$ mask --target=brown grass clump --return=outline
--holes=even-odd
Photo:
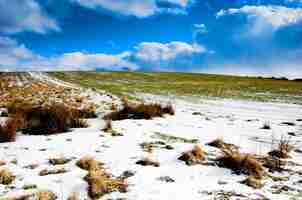
[[[2,160],[0,160],[0,166],[6,165],[6,162]]]
[[[68,132],[72,128],[83,128],[87,127],[86,121],[82,120],[75,114],[66,106],[62,104],[54,104],[52,105],[43,107],[39,106],[35,107],[29,107],[19,108],[19,113],[24,118],[25,124],[22,130],[23,134],[38,135],[46,135],[59,133]]]
[[[198,146],[196,146],[191,150],[182,154],[178,159],[185,162],[188,165],[202,164],[202,163],[205,159],[205,157],[206,153]]]
[[[82,169],[89,171],[90,170],[97,170],[101,168],[99,167],[103,164],[99,162],[94,159],[93,157],[89,156],[84,156],[84,157],[77,161],[76,165]]]
[[[88,191],[90,197],[94,199],[99,198],[103,195],[109,192],[105,181],[106,179],[106,178],[101,170],[90,170],[88,174],[85,179],[87,180],[89,186]]]
[[[271,126],[269,122],[264,122],[262,127],[260,128],[266,130],[270,130],[271,128]]]
[[[126,192],[127,188],[127,184],[125,183],[125,179],[119,178],[114,178],[105,171],[101,166],[100,162],[97,161],[93,158],[89,156],[85,156],[77,162],[77,165],[81,168],[88,171],[88,175],[85,178],[88,184],[88,192],[89,196],[93,199],[95,199],[99,198],[105,194],[115,191],[124,192]]]
[[[8,119],[2,126],[0,123],[0,143],[7,142],[14,142],[16,138],[16,132],[19,125],[17,120],[15,119]]]
[[[265,156],[267,157],[263,157],[258,159],[262,164],[264,167],[268,168],[270,172],[274,172],[276,171],[280,172],[285,169],[282,167],[287,164],[286,163],[286,162],[277,157],[271,156]]]
[[[167,106],[163,107],[163,113],[166,113],[171,115],[175,115],[175,111],[172,105],[173,104],[168,104]]]
[[[19,110],[20,112],[20,108],[34,107],[32,106],[34,106],[32,102],[16,99],[12,100],[7,106],[6,105],[8,113],[11,114],[18,114]]]
[[[78,118],[84,118],[86,119],[97,118],[96,111],[96,107],[93,105],[90,106],[86,108],[80,109],[72,109],[73,115]]]
[[[41,191],[37,193],[37,200],[53,200],[57,199],[56,195],[52,192],[50,191]]]
[[[109,175],[103,170],[99,169],[100,170],[90,170],[88,174],[85,178],[88,184],[88,192],[89,196],[93,199],[97,199],[108,193],[110,193],[116,191],[122,192],[127,192],[127,185],[124,179],[116,178],[114,178]]]
[[[25,185],[21,188],[24,190],[30,190],[38,188],[37,187],[37,185],[33,184],[28,184],[26,185]]]
[[[112,133],[113,132],[112,121],[110,120],[106,120],[106,122],[105,127],[101,130],[108,133]]]
[[[25,108],[22,110],[22,114],[23,114],[26,122],[26,126],[25,127],[22,131],[23,133],[33,135],[49,134],[53,134],[62,132],[66,132],[70,130],[71,113],[69,109],[63,105],[59,104],[44,108],[46,107],[35,107]]]
[[[113,136],[123,136],[121,135],[123,134],[119,133],[113,129],[112,125],[112,121],[110,120],[106,120],[106,122],[105,127],[101,130],[112,135]]]
[[[117,105],[113,103],[112,102],[111,109],[113,111],[117,111]]]
[[[104,119],[116,121],[116,120],[133,119],[151,119],[155,117],[161,117],[165,114],[175,115],[174,114],[174,110],[172,106],[173,105],[163,106],[159,104],[147,104],[143,103],[137,104],[129,103],[129,101],[127,100],[123,100],[123,107],[122,109],[118,111],[114,111],[105,116]]]
[[[227,143],[222,139],[224,138],[218,138],[209,143],[207,145],[221,149],[228,149],[234,151],[235,151],[239,148],[236,145]]]
[[[1,117],[9,117],[8,111],[6,110],[2,110],[0,116]]]
[[[45,169],[41,171],[40,171],[39,175],[41,176],[45,176],[49,175],[58,174],[66,173],[68,171],[64,168],[60,168],[60,169],[49,170]]]
[[[68,198],[67,200],[79,200],[79,199],[76,193],[72,193]]]
[[[79,118],[72,118],[70,126],[73,128],[87,128],[89,126],[86,120]]]
[[[150,166],[159,167],[160,166],[159,162],[155,161],[152,160],[148,158],[144,158],[144,159],[137,161],[136,164],[144,166]]]
[[[71,159],[65,158],[51,158],[50,160],[49,158],[49,163],[52,165],[62,165],[67,163],[71,161]]]
[[[263,187],[263,185],[260,180],[256,178],[253,176],[249,176],[244,180],[240,182],[240,183],[244,184],[255,189],[259,189]]]
[[[14,181],[15,177],[11,172],[5,169],[4,169],[0,171],[0,184],[8,185],[12,183]]]
[[[217,162],[219,166],[228,168],[234,171],[235,173],[240,174],[242,173],[254,176],[254,177],[261,178],[264,174],[265,176],[265,170],[261,163],[257,161],[255,157],[249,154],[242,154],[238,152],[228,151],[223,151],[223,155],[217,159]]]
[[[267,153],[271,156],[279,158],[288,158],[290,157],[289,153],[293,150],[294,147],[291,144],[291,143],[290,139],[287,139],[285,138],[283,136],[279,142],[277,149],[270,151],[272,152]]]
[[[37,164],[32,164],[24,166],[24,168],[29,169],[35,169],[40,166]]]
[[[33,199],[40,200],[56,200],[57,198],[57,197],[53,192],[49,191],[38,191],[38,192],[26,194],[22,194],[14,197],[8,198],[3,198],[6,200],[29,200]]]
[[[170,150],[174,149],[174,147],[165,143],[166,142],[159,141],[155,141],[153,142],[144,142],[140,144],[141,147],[143,151],[150,153],[154,150],[152,149],[165,149]]]

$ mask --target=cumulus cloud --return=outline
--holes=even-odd
[[[130,52],[128,58],[131,61],[136,63],[144,69],[147,70],[163,70],[161,69],[170,70],[177,69],[177,67],[192,67],[194,58],[196,56],[207,52],[206,48],[200,45],[194,44],[189,44],[187,43],[174,41],[166,44],[154,42],[144,42],[135,47],[134,51]]]
[[[174,41],[166,44],[154,42],[144,42],[139,44],[130,51],[126,51],[116,55],[99,53],[93,54],[78,52],[67,53],[60,55],[48,57],[44,57],[34,53],[28,49],[23,44],[19,45],[16,41],[6,37],[0,37],[0,71],[7,71],[48,70],[165,70],[175,70],[179,67],[185,67],[189,68],[194,66],[193,61],[195,57],[206,53],[207,52],[206,48],[200,45]]]
[[[124,59],[125,55],[123,54],[114,55],[98,53],[96,54],[91,54],[80,52],[75,52],[71,53],[66,53],[60,56],[47,58],[39,59],[30,64],[38,67],[36,68],[41,68],[49,70],[125,70],[123,69],[132,70],[136,70],[138,66],[125,60]]]
[[[18,44],[15,40],[7,37],[0,37],[0,71],[19,71],[40,70],[44,71],[51,70],[95,70],[99,69],[114,70],[136,70],[137,66],[133,63],[131,63],[123,59],[129,54],[125,53],[116,55],[104,54],[100,53],[96,54],[91,54],[80,52],[66,53],[61,55],[49,57],[44,57],[31,51],[22,44]]]
[[[141,18],[146,17],[153,15],[157,13],[168,12],[176,14],[185,14],[186,10],[193,2],[193,0],[113,0],[115,1],[109,0],[69,0],[82,6],[92,9],[100,10],[104,9],[120,15],[129,16],[133,16]]]
[[[28,49],[23,45],[18,45],[16,41],[7,37],[0,37],[0,70],[2,70],[8,66],[14,66],[30,61],[32,61],[40,58],[36,55],[33,52]]]
[[[39,5],[36,1],[32,0],[21,1],[19,0],[0,0],[0,32],[8,34],[19,33],[17,32],[28,31],[44,34],[49,30],[57,31],[61,31],[59,27],[55,20],[51,18],[44,13]]]
[[[254,28],[260,29],[262,27],[266,27],[262,24],[264,23],[270,25],[273,29],[277,29],[281,27],[296,23],[302,20],[302,9],[300,8],[291,8],[280,6],[244,6],[238,9],[233,9],[233,8],[226,10],[222,10],[217,13],[218,18],[226,15],[241,14],[246,14],[251,20],[255,19]]]

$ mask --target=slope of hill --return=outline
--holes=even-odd
[[[258,102],[238,100],[218,100],[198,98],[184,99],[162,95],[142,94],[143,90],[134,97],[147,103],[172,104],[175,110],[175,115],[165,115],[151,119],[135,119],[127,114],[129,119],[112,121],[111,130],[102,116],[123,107],[119,98],[106,92],[80,87],[78,80],[70,83],[59,81],[45,74],[33,73],[31,74],[1,74],[1,98],[8,102],[14,94],[22,95],[35,101],[42,98],[55,95],[58,102],[62,94],[70,99],[65,104],[72,104],[74,96],[83,96],[82,105],[88,105],[92,103],[96,105],[98,118],[87,120],[89,128],[73,129],[69,132],[53,135],[24,135],[19,131],[15,142],[7,143],[0,143],[0,199],[47,199],[67,199],[73,195],[80,199],[93,199],[164,200],[171,199],[175,200],[226,199],[255,200],[260,199],[302,199],[301,185],[302,157],[301,139],[302,135],[302,106],[293,104]],[[280,149],[280,144],[288,145],[288,157],[269,156],[271,151]],[[93,160],[90,168],[77,161],[86,156],[91,156]],[[231,162],[223,162],[221,156],[232,153]],[[99,196],[91,197],[91,183],[95,183],[95,189]],[[79,82],[88,87],[92,78],[87,78],[87,85],[83,84],[84,79],[81,74]],[[77,73],[63,74],[71,79],[76,79]],[[136,88],[144,84],[144,80],[136,80]],[[93,172],[101,170],[101,175]],[[131,106],[138,103],[130,101]],[[13,174],[6,173],[2,170],[7,170]],[[44,193],[49,190],[52,195]],[[116,93],[124,92],[123,88]],[[260,169],[255,170],[259,163]],[[4,121],[7,117],[1,117]]]

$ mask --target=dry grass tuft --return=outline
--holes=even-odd
[[[31,165],[27,165],[22,168],[31,169],[35,169],[40,166],[37,164],[29,164]]]
[[[191,165],[202,164],[202,163],[205,159],[205,157],[206,153],[198,146],[196,146],[191,150],[182,154],[178,159],[185,162],[187,165]]]
[[[57,198],[57,197],[53,192],[49,191],[39,191],[37,192],[31,192],[27,194],[22,194],[9,198],[5,198],[2,200],[33,200],[31,199],[40,200],[56,200]]]
[[[15,177],[11,172],[5,169],[4,169],[0,171],[0,184],[8,185],[12,183],[14,181]]]
[[[68,198],[67,200],[79,200],[78,195],[76,193],[72,193]]]
[[[226,149],[234,151],[238,150],[238,147],[236,145],[227,143],[222,139],[224,138],[218,138],[209,143],[207,145],[221,149]]]
[[[262,127],[260,128],[266,130],[270,130],[271,128],[271,126],[269,122],[264,122]]]
[[[89,196],[93,199],[97,199],[108,193],[110,193],[116,191],[123,192],[121,193],[127,192],[127,188],[128,186],[125,181],[124,179],[116,178],[114,178],[109,175],[103,170],[90,170],[88,174],[85,178],[88,184],[88,192]]]
[[[94,159],[93,157],[89,156],[84,156],[84,157],[77,161],[76,165],[82,169],[89,171],[92,170],[97,170],[101,168],[102,165],[103,164],[99,162]]]
[[[37,200],[53,200],[57,199],[57,197],[53,192],[49,191],[41,191],[37,193]]]
[[[87,128],[89,126],[86,120],[82,119],[79,119],[77,118],[72,121],[71,126],[73,128]]]
[[[41,176],[45,176],[49,175],[58,174],[66,173],[68,171],[64,168],[59,168],[61,169],[57,169],[51,170],[45,169],[39,172],[40,177]]]
[[[166,142],[159,141],[155,141],[153,142],[144,142],[140,144],[141,147],[143,151],[150,153],[154,150],[152,149],[165,149],[170,150],[174,149],[174,147],[165,143]]]
[[[19,108],[18,111],[19,115],[21,115],[25,122],[22,131],[24,134],[37,135],[46,135],[59,133],[68,132],[72,128],[86,128],[88,125],[86,121],[82,119],[80,119],[78,115],[73,112],[73,111],[63,104],[52,104],[54,105],[45,106],[27,107]]]
[[[49,158],[49,163],[52,165],[62,165],[67,163],[71,161],[71,159],[65,158],[51,158],[50,160]]]
[[[261,163],[262,161],[263,166],[269,169],[270,172],[274,172],[276,171],[280,172],[285,169],[282,167],[287,164],[286,163],[286,162],[281,160],[280,158],[271,156],[268,156],[258,159]]]
[[[290,158],[289,152],[290,153],[294,148],[292,144],[291,146],[291,142],[290,138],[286,139],[285,137],[282,137],[279,142],[277,149],[273,150],[270,152],[268,154],[273,157],[282,158]]]
[[[8,119],[2,126],[0,123],[0,143],[7,142],[14,142],[16,139],[16,133],[18,126],[19,128],[18,120],[16,119]]]
[[[126,192],[127,188],[127,184],[125,183],[125,179],[119,178],[114,178],[105,171],[101,166],[100,162],[96,161],[93,157],[87,156],[85,156],[76,163],[79,167],[88,171],[88,175],[85,178],[88,184],[88,192],[89,196],[93,199],[96,199],[101,197],[105,194],[115,191],[124,192]]]
[[[219,166],[228,168],[234,171],[235,173],[240,174],[242,173],[254,176],[254,177],[261,178],[266,173],[264,168],[260,162],[253,156],[249,154],[242,154],[238,152],[236,152],[224,150],[222,156],[216,159]]]
[[[106,122],[105,127],[101,130],[103,131],[110,134],[112,136],[123,136],[123,134],[119,133],[113,129],[112,125],[112,121],[110,120],[106,120]]]
[[[244,180],[240,182],[240,183],[244,184],[255,189],[259,189],[263,187],[264,185],[260,182],[262,181],[258,179],[253,176],[249,176]]]
[[[0,160],[0,166],[6,165],[6,162],[2,160]]]
[[[79,118],[91,119],[92,118],[97,118],[96,111],[96,110],[95,106],[91,105],[91,106],[86,108],[80,109],[73,109],[71,110],[74,116],[74,117]]]
[[[116,120],[133,119],[151,119],[155,117],[161,117],[165,114],[175,115],[174,114],[175,112],[172,105],[163,106],[159,104],[148,104],[142,103],[138,104],[130,103],[127,99],[123,99],[123,107],[122,109],[118,111],[114,111],[105,116],[104,119],[116,121]]]
[[[110,120],[106,120],[106,122],[105,127],[101,130],[107,133],[112,133],[113,132],[112,121]]]
[[[160,166],[159,162],[151,160],[152,159],[146,158],[144,158],[136,162],[136,164],[144,166],[151,166],[158,167]]]
[[[28,184],[26,185],[25,185],[21,188],[24,190],[30,190],[38,188],[37,187],[37,185],[33,184]]]
[[[89,196],[94,199],[99,198],[103,195],[109,192],[105,181],[106,177],[105,179],[103,172],[100,170],[90,170],[88,174],[85,179],[88,183],[89,186],[88,189]]]
[[[155,132],[153,136],[152,137],[152,138],[156,138],[162,140],[163,140],[169,143],[189,143],[194,144],[199,143],[199,140],[197,139],[189,139],[181,137],[179,137],[168,134],[157,132]]]
[[[117,105],[113,103],[112,102],[111,109],[113,111],[117,111]]]

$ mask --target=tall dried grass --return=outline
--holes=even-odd
[[[0,123],[0,143],[7,142],[14,142],[16,139],[16,133],[17,129],[20,125],[18,120],[14,118],[12,119],[8,119],[2,126]]]
[[[133,119],[151,119],[155,117],[161,117],[165,114],[167,114],[174,115],[175,113],[174,109],[172,105],[163,106],[159,104],[155,103],[149,104],[141,103],[137,104],[129,102],[127,99],[123,99],[123,107],[122,109],[118,111],[114,111],[105,116],[104,119],[116,121],[116,120]]]
[[[261,177],[266,174],[265,169],[259,161],[253,156],[249,154],[243,154],[238,152],[227,150],[223,150],[223,155],[217,158],[217,163],[219,166],[228,168],[232,170],[236,173],[239,174],[244,173],[242,174],[247,174],[253,176],[257,178],[261,178]]]
[[[62,104],[55,104],[43,107],[41,106],[31,107],[22,107],[18,108],[18,116],[24,120],[24,124],[21,131],[25,134],[36,135],[46,135],[59,133],[68,132],[72,128],[86,128],[88,125],[86,121],[80,118],[70,109],[66,106]]]

